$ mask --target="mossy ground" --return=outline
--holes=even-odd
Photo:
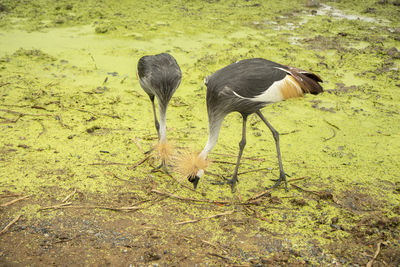
[[[301,265],[364,265],[372,258],[379,242],[385,242],[375,264],[400,265],[400,177],[398,173],[400,158],[400,79],[400,26],[398,1],[325,1],[159,1],[4,1],[0,3],[0,187],[2,204],[27,194],[29,198],[1,208],[0,227],[4,228],[17,215],[23,216],[0,237],[0,264],[5,265],[149,265]],[[286,193],[282,188],[271,190],[252,203],[250,199],[266,189],[279,174],[274,142],[270,132],[256,116],[249,117],[247,144],[240,169],[238,189],[232,194],[229,186],[212,184],[232,174],[240,141],[241,119],[240,114],[230,114],[224,122],[219,141],[210,157],[212,162],[195,193],[187,181],[172,171],[172,177],[152,170],[159,162],[151,157],[142,163],[157,138],[149,100],[136,79],[136,63],[142,55],[169,52],[176,58],[183,72],[182,83],[171,101],[167,115],[168,136],[177,149],[190,148],[201,151],[208,137],[204,77],[226,65],[244,58],[261,57],[318,73],[324,80],[325,93],[270,105],[262,111],[281,136],[281,149],[285,171],[294,179]],[[72,207],[61,209],[39,210],[43,207],[57,205],[74,192],[67,201]],[[141,209],[128,212],[102,209],[131,206]],[[170,193],[180,197],[176,198],[156,192]],[[197,222],[179,223],[204,218]]]

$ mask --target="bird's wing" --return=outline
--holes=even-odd
[[[276,82],[282,80],[288,74],[282,70],[283,66],[273,62],[262,59],[250,59],[248,60],[243,60],[232,64],[214,73],[206,78],[206,85],[217,89],[222,93],[226,93],[228,88],[236,94],[244,98],[252,98],[262,94]]]

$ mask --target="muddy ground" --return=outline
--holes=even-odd
[[[282,265],[361,266],[398,266],[400,262],[400,135],[400,51],[400,2],[391,0],[355,1],[161,1],[0,1],[0,266],[205,266],[278,266]],[[266,190],[279,175],[274,142],[269,131],[255,115],[249,118],[247,144],[239,171],[239,185],[233,194],[228,185],[214,185],[233,174],[240,139],[241,119],[240,114],[230,114],[224,122],[218,144],[210,155],[211,163],[196,192],[186,179],[174,171],[174,159],[169,162],[170,175],[152,169],[160,163],[155,154],[145,154],[157,141],[150,101],[140,86],[135,74],[137,61],[142,55],[169,52],[176,58],[183,72],[182,83],[170,103],[167,118],[168,136],[178,154],[185,149],[202,150],[208,136],[204,77],[226,65],[244,58],[261,57],[315,72],[324,80],[324,93],[270,105],[262,111],[281,135],[281,149],[285,171],[290,175],[288,193],[282,188]]]

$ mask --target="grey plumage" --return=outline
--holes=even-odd
[[[275,140],[280,172],[280,177],[274,186],[278,186],[282,182],[286,182],[285,173],[282,166],[279,143],[279,134],[265,118],[259,110],[270,103],[281,101],[292,97],[301,96],[305,93],[317,94],[323,91],[322,87],[318,83],[323,81],[316,74],[292,67],[285,66],[271,61],[260,58],[253,58],[240,61],[229,65],[217,71],[213,74],[205,78],[205,83],[207,87],[207,99],[206,97],[209,125],[209,137],[206,145],[198,157],[205,159],[217,142],[220,129],[225,116],[234,111],[241,113],[243,118],[242,139],[239,144],[239,153],[235,170],[232,179],[228,180],[233,190],[237,179],[237,175],[241,157],[246,143],[246,124],[248,115],[256,113],[271,131]],[[205,173],[201,169],[197,174],[189,178],[196,188],[199,179]]]
[[[161,105],[166,107],[172,96],[180,84],[182,76],[181,70],[174,57],[167,53],[162,53],[152,56],[144,56],[139,60],[137,68],[138,75],[141,86],[150,97],[156,96],[157,99]]]
[[[166,129],[166,115],[168,104],[177,88],[179,87],[182,77],[182,73],[180,68],[174,57],[167,53],[162,53],[152,56],[144,56],[139,59],[137,67],[137,74],[141,86],[148,95],[152,103],[154,119],[159,141],[159,144],[167,144]],[[157,98],[160,122],[158,120],[154,101]],[[166,167],[165,159],[163,159],[162,165]]]

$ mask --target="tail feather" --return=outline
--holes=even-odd
[[[292,76],[299,84],[304,93],[318,94],[319,93],[323,92],[323,88],[322,87],[319,83],[324,81],[317,75],[313,73],[309,72],[299,69],[293,67],[289,67],[289,71]]]

